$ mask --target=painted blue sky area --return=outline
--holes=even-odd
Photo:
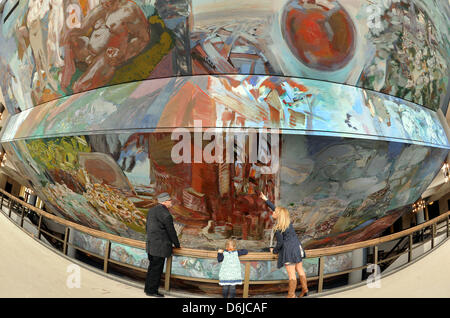
[[[155,10],[154,6],[146,2],[149,2],[147,1],[140,1],[139,0],[135,1],[140,7],[144,13],[147,18],[155,14]]]
[[[28,0],[19,1],[18,5],[5,22],[4,23],[5,16],[9,13],[16,3],[16,1],[7,1],[4,8],[0,23],[1,36],[0,39],[1,43],[0,48],[0,55],[4,58],[8,60],[13,58],[17,51],[17,46],[15,38],[13,36],[16,32],[15,28],[20,20],[22,20],[18,18],[22,16],[26,13],[28,6]]]
[[[16,19],[17,19],[25,14],[28,8],[28,0],[10,0],[6,2],[1,18],[2,24],[2,35],[8,37],[12,36],[14,31],[13,28],[17,22]],[[17,3],[19,2],[18,6],[14,10],[9,16],[7,20],[4,20],[14,7]]]
[[[401,143],[395,142],[389,142],[388,145],[388,155],[390,160],[395,160],[402,151],[404,147],[405,146]]]
[[[352,229],[352,231],[356,231],[357,230],[362,229],[371,224],[375,221],[375,219],[371,219],[362,223],[356,227]]]
[[[362,102],[360,99],[356,99],[354,104],[353,105],[353,109],[357,114],[361,114],[363,113]]]

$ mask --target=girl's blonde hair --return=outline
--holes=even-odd
[[[275,211],[273,212],[277,215],[276,222],[276,223],[274,227],[274,230],[279,230],[283,232],[289,227],[290,221],[290,217],[289,212],[286,208],[282,207],[276,207]]]
[[[228,239],[225,244],[225,249],[234,249],[232,250],[236,249],[237,245],[237,243],[235,239]]]

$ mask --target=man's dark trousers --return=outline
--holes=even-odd
[[[158,292],[158,288],[160,283],[161,276],[164,268],[165,258],[166,257],[153,256],[149,254],[148,255],[149,262],[148,273],[146,277],[145,290],[146,294],[147,293],[153,294]]]
[[[146,229],[146,251],[150,262],[146,279],[145,292],[152,294],[157,293],[161,276],[166,258],[172,256],[172,244],[177,248],[180,248],[180,244],[173,223],[173,218],[168,209],[163,204],[158,204],[157,206],[153,207],[148,211]]]

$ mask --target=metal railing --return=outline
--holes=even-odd
[[[450,237],[450,211],[449,211],[431,220],[406,230],[393,234],[356,243],[332,247],[306,250],[306,258],[318,258],[318,275],[306,277],[308,282],[317,281],[317,293],[323,292],[324,280],[366,269],[371,265],[379,265],[386,262],[390,262],[404,254],[408,253],[408,263],[413,262],[413,250],[431,241],[431,249],[435,248],[436,232],[444,227],[446,231],[444,242]],[[0,211],[5,214],[3,210],[4,202],[8,201],[7,206],[9,210],[7,215],[10,219],[13,211],[20,216],[19,226],[23,228],[25,215],[31,211],[39,215],[36,238],[40,241],[42,233],[62,243],[62,251],[67,256],[68,246],[94,256],[103,260],[103,272],[108,273],[109,264],[115,264],[146,273],[146,269],[111,259],[110,254],[112,241],[118,243],[145,250],[145,242],[122,237],[87,227],[64,219],[39,209],[0,189],[1,196],[0,203]],[[358,249],[373,247],[373,263],[342,271],[325,274],[325,257],[347,253]],[[278,284],[288,283],[288,279],[280,280],[250,280],[250,262],[255,261],[275,261],[278,256],[267,252],[252,252],[239,258],[245,265],[245,271],[243,283],[243,297],[248,298],[250,285]],[[69,242],[70,228],[98,238],[106,240],[104,255],[99,255],[83,249]],[[381,244],[404,238],[408,237],[408,248],[402,252],[382,259],[379,254],[379,248]],[[218,280],[176,275],[172,274],[172,257],[167,258],[164,285],[165,290],[169,292],[171,279],[180,279],[208,283],[218,283]],[[207,259],[217,259],[217,251],[212,251],[184,248],[173,248],[173,255]],[[64,237],[60,238],[41,228],[44,218],[51,220],[65,227]],[[413,245],[413,234],[429,230],[429,238],[425,239],[419,244]],[[441,221],[445,221],[443,225],[437,226]],[[30,236],[34,235],[26,231]]]

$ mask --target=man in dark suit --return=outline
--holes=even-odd
[[[158,202],[159,204],[149,209],[147,216],[146,230],[147,234],[146,239],[146,250],[149,260],[149,264],[145,286],[145,292],[147,296],[164,297],[164,295],[159,293],[158,289],[162,272],[164,267],[165,258],[172,255],[172,243],[176,248],[180,248],[180,244],[177,235],[173,222],[173,218],[168,209],[172,206],[171,198],[168,193],[163,193],[158,196]]]

